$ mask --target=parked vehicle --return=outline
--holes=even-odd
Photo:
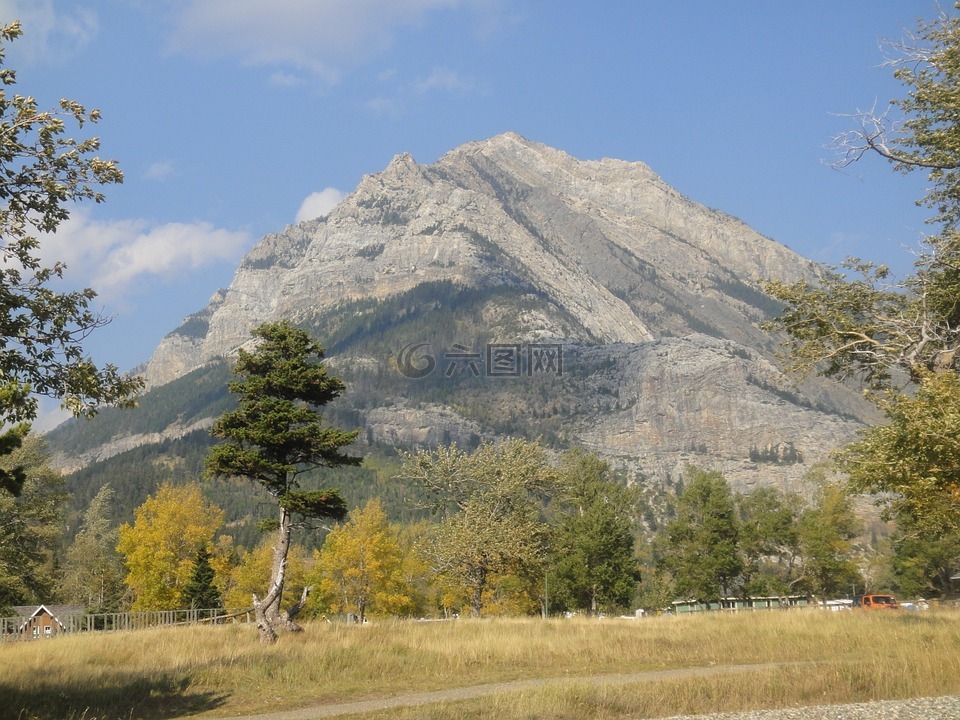
[[[893,595],[885,594],[872,594],[860,596],[855,600],[854,606],[869,609],[899,609],[899,603]]]
[[[848,611],[852,609],[853,605],[853,600],[845,599],[838,599],[836,600],[828,600],[823,603],[823,607],[831,611],[835,612]]]

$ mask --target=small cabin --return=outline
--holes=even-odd
[[[69,631],[72,627],[71,619],[85,614],[85,608],[81,605],[40,605],[38,606],[14,606],[13,610],[17,616],[23,619],[17,631],[22,635],[27,635],[38,639],[52,636]]]

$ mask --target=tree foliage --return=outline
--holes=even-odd
[[[837,484],[825,483],[820,489],[815,504],[800,515],[798,529],[800,550],[803,561],[803,585],[811,594],[824,599],[846,593],[861,582],[854,555],[852,540],[863,527],[853,508],[850,497]]]
[[[202,544],[197,551],[190,577],[183,589],[181,601],[184,608],[209,610],[222,608],[221,594],[215,583],[215,572],[211,562],[211,553],[207,544]]]
[[[931,317],[927,312],[924,301],[901,291],[889,281],[889,269],[853,259],[845,266],[855,274],[852,278],[847,274],[826,268],[815,284],[802,280],[792,284],[769,283],[767,289],[787,306],[785,310],[769,327],[786,331],[787,369],[801,376],[815,371],[829,377],[861,379],[872,392],[891,389],[894,380],[905,376],[916,381],[927,371],[954,360],[951,352],[957,340],[953,326],[944,318]],[[932,343],[933,336],[942,338]]]
[[[368,615],[399,616],[408,615],[415,607],[414,589],[405,574],[404,557],[397,534],[390,526],[379,500],[372,499],[362,508],[355,509],[346,523],[337,526],[328,536],[321,550],[315,552],[316,565],[313,577],[317,591],[316,609],[353,617],[362,624]]]
[[[921,597],[942,596],[951,592],[953,584],[951,577],[956,571],[957,566],[960,561],[960,531],[951,531],[933,539],[908,527],[898,527],[892,538],[891,570],[897,592],[907,597]]]
[[[50,602],[56,581],[54,552],[59,540],[63,519],[63,509],[66,499],[64,479],[50,465],[43,440],[35,436],[28,436],[21,446],[7,455],[0,456],[0,470],[20,468],[25,480],[18,498],[5,489],[0,489],[0,608],[15,604]]]
[[[123,563],[116,549],[119,539],[119,528],[114,524],[113,507],[115,494],[110,484],[102,486],[85,511],[76,537],[65,553],[60,588],[60,596],[68,602],[83,604],[90,613],[118,612],[125,593]]]
[[[706,603],[730,596],[744,567],[739,551],[739,530],[732,494],[725,478],[720,473],[693,468],[688,471],[684,488],[677,499],[676,516],[665,528],[665,547],[662,565],[671,572],[677,595]]]
[[[853,538],[863,529],[849,496],[838,485],[825,482],[818,472],[808,474],[806,480],[816,486],[809,502],[767,486],[733,498],[725,478],[720,473],[690,468],[686,485],[676,500],[676,515],[655,543],[659,566],[654,577],[644,577],[644,602],[663,602],[665,593],[706,603],[737,596],[779,596],[799,594],[821,598],[848,594],[853,587],[862,585]]]
[[[71,204],[82,200],[103,201],[99,186],[122,182],[122,175],[115,162],[98,158],[99,139],[78,140],[66,136],[69,123],[80,129],[99,120],[99,113],[71,100],[62,100],[55,110],[41,110],[35,98],[8,91],[16,82],[16,71],[3,66],[5,48],[0,44],[0,181],[0,307],[0,423],[30,422],[37,416],[37,394],[62,399],[64,406],[77,415],[91,415],[104,404],[124,403],[143,386],[139,378],[123,377],[113,365],[97,367],[82,349],[82,340],[107,321],[89,308],[95,291],[56,292],[50,285],[61,279],[66,268],[62,262],[45,263],[39,250],[41,236],[54,232],[69,216]],[[21,35],[20,25],[16,22],[0,27],[0,41],[11,42]]]
[[[204,499],[199,485],[194,483],[182,486],[164,485],[136,509],[134,523],[120,526],[117,549],[123,556],[127,571],[125,582],[134,594],[132,610],[167,610],[182,607],[184,589],[193,572],[198,547],[208,546],[223,523],[223,511]]]
[[[443,516],[457,510],[463,510],[474,497],[488,496],[499,506],[507,507],[517,503],[523,504],[532,497],[545,496],[555,489],[558,478],[556,470],[547,461],[545,452],[539,442],[531,442],[521,439],[510,439],[499,444],[488,442],[481,443],[472,453],[462,449],[455,444],[440,446],[434,450],[405,454],[400,477],[426,489],[432,498],[431,509]]]
[[[638,562],[634,555],[633,514],[636,510],[637,494],[610,479],[610,467],[596,456],[575,450],[565,454],[560,470],[560,486],[554,508],[557,513],[553,534],[550,569],[553,588],[551,602],[553,606],[568,610],[585,610],[591,613],[608,612],[627,606],[633,599],[639,578]]]
[[[447,582],[463,588],[467,592],[470,614],[479,618],[488,599],[485,594],[496,576],[539,576],[544,561],[548,531],[534,504],[512,505],[508,511],[485,498],[478,496],[466,502],[463,509],[441,521],[435,528],[432,538],[421,548],[433,571]]]
[[[287,554],[294,524],[312,518],[342,519],[346,513],[346,504],[336,490],[306,491],[301,489],[301,475],[318,468],[360,464],[361,459],[343,454],[342,449],[356,438],[357,431],[347,432],[323,424],[319,408],[340,396],[345,387],[338,377],[327,375],[323,347],[303,331],[286,322],[263,324],[251,333],[259,342],[252,352],[240,348],[234,373],[241,379],[229,383],[229,390],[239,398],[239,408],[224,413],[216,420],[211,433],[225,442],[214,447],[207,458],[206,473],[213,477],[244,477],[258,482],[277,500],[279,516],[271,583],[264,598],[253,595],[262,644],[276,642],[278,626],[298,629],[292,621],[302,602],[281,616],[280,611],[284,587]]]
[[[429,542],[424,544],[423,552],[433,571],[451,583],[467,589],[471,615],[480,616],[484,605],[484,594],[494,576],[513,574],[523,577],[541,576],[549,530],[541,514],[541,503],[557,483],[556,470],[547,463],[544,451],[540,444],[513,438],[500,444],[484,443],[470,454],[453,445],[406,455],[399,477],[425,487],[434,497],[434,507],[442,518]]]
[[[743,558],[743,589],[745,594],[752,596],[780,596],[796,591],[802,567],[798,521],[801,510],[801,500],[796,495],[783,493],[772,487],[764,487],[736,497],[740,552]]]
[[[837,456],[841,468],[847,473],[851,487],[856,491],[890,493],[889,507],[892,513],[917,530],[923,530],[931,537],[942,532],[960,530],[960,377],[952,372],[927,376],[913,395],[893,394],[885,396],[881,404],[887,418],[887,424],[871,428],[861,434],[861,438],[842,449]]]

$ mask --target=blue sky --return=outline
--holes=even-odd
[[[427,164],[462,143],[512,131],[585,160],[609,157],[645,162],[667,182],[692,199],[737,216],[760,232],[817,261],[835,263],[852,254],[909,268],[909,251],[924,231],[924,212],[913,206],[923,189],[923,178],[895,174],[879,158],[870,158],[842,173],[831,169],[830,139],[852,123],[838,115],[885,104],[903,91],[883,63],[880,40],[898,37],[938,11],[934,0],[675,1],[657,0],[0,0],[0,20],[22,19],[25,35],[7,49],[7,66],[18,70],[18,91],[51,106],[62,96],[101,109],[102,156],[117,159],[127,178],[99,205],[81,205],[45,249],[48,256],[68,261],[70,282],[98,290],[101,307],[115,319],[86,342],[96,361],[128,368],[148,359],[158,341],[230,280],[241,257],[262,235],[281,230],[304,214],[319,214],[402,151]]]

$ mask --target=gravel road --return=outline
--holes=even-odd
[[[960,696],[948,696],[946,697],[922,698],[899,701],[882,701],[866,703],[807,707],[782,710],[776,710],[689,716],[676,716],[662,720],[960,720]]]

